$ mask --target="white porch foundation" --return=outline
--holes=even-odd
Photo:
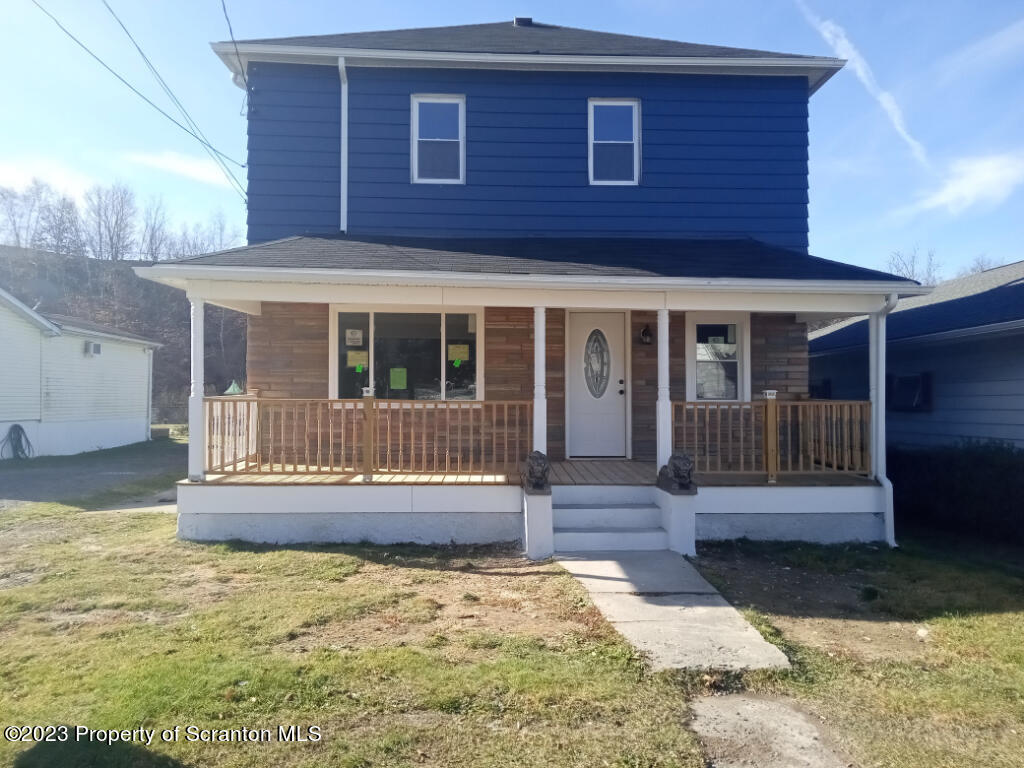
[[[374,486],[300,485],[278,486],[180,483],[178,487],[178,538],[202,541],[240,540],[257,543],[285,544],[308,543],[359,543],[475,544],[523,541],[523,490],[514,486]]]

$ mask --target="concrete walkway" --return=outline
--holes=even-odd
[[[559,563],[579,580],[603,614],[624,637],[639,650],[647,654],[655,670],[689,668],[739,670],[789,667],[789,661],[777,647],[769,643],[680,555],[667,551],[576,553],[558,556]]]

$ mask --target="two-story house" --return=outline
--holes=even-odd
[[[474,542],[524,539],[531,557],[578,549],[666,548],[692,553],[695,539],[739,537],[824,540],[894,540],[882,445],[885,315],[899,297],[922,291],[913,281],[808,255],[808,107],[810,96],[844,65],[842,60],[702,45],[552,26],[520,18],[505,23],[242,41],[212,46],[248,96],[248,246],[138,270],[140,275],[185,289],[194,308],[189,477],[179,488],[179,533],[184,537],[282,542],[340,540]],[[870,315],[873,354],[870,401],[818,402],[808,398],[807,320],[846,313]],[[206,302],[248,313],[247,395],[203,397],[203,312]],[[676,452],[694,459],[697,493],[683,496],[657,473]],[[550,459],[551,496],[523,492],[521,480],[530,450]]]

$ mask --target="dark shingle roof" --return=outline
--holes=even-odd
[[[45,318],[62,329],[67,328],[80,331],[98,333],[141,342],[155,346],[163,346],[158,343],[133,333],[125,331],[115,327],[75,317],[51,313],[39,313]]]
[[[289,46],[442,52],[552,55],[599,55],[624,56],[742,58],[805,58],[797,55],[758,50],[699,44],[565,27],[536,22],[521,26],[508,22],[438,27],[244,40],[240,44],[273,44]]]
[[[897,276],[804,254],[751,239],[546,238],[487,238],[357,237],[339,236],[299,236],[185,259],[172,263],[193,266],[317,269],[429,271],[511,275],[728,278],[830,280],[907,281]]]
[[[940,284],[932,295],[902,300],[887,321],[887,337],[890,342],[952,331],[978,328],[1001,323],[1024,320],[1024,261],[1014,264]],[[868,331],[866,318],[842,324],[832,329],[826,328],[811,337],[810,348],[811,353],[822,353],[840,349],[868,345]],[[982,290],[964,294],[972,286],[982,287]],[[928,300],[937,295],[949,297],[944,300]]]

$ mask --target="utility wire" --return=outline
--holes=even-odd
[[[190,129],[200,138],[204,149],[226,178],[228,182],[239,195],[244,203],[246,200],[245,189],[220,157],[210,149],[210,143],[188,111],[167,83],[120,18],[106,0],[100,0],[114,19],[122,29],[137,51],[156,81],[171,101],[175,105]]]
[[[223,159],[241,168],[246,166],[223,153],[202,139],[195,133],[153,102],[105,62],[86,45],[73,34],[52,14],[36,0],[30,0],[34,5],[47,16],[72,40],[105,69],[140,98],[175,125],[209,148]]]
[[[234,36],[232,25],[226,5],[226,0],[221,0],[224,17],[228,27],[230,39],[231,39],[239,66],[239,70],[246,90],[247,95],[249,90],[245,68],[242,62],[236,40]]]

